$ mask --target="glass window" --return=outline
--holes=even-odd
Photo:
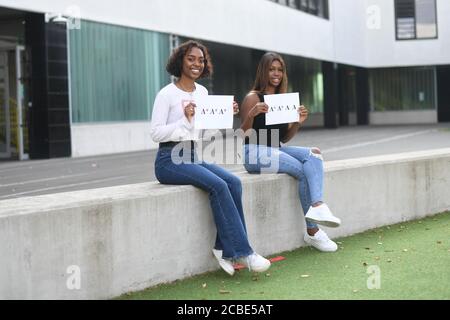
[[[242,103],[243,99],[253,86],[258,64],[265,51],[258,50],[206,41],[202,41],[209,49],[214,66],[214,72],[212,79],[199,81],[208,88],[210,94],[234,94],[237,102]],[[311,113],[319,113],[323,112],[323,99],[324,93],[323,88],[322,65],[321,61],[283,54],[281,55],[285,61],[287,68],[289,84],[288,92],[300,92],[301,102],[306,105]],[[186,39],[180,38],[180,42]]]
[[[165,34],[130,28],[87,21],[82,21],[80,29],[70,30],[69,44],[70,50],[71,94],[72,119],[74,123],[86,122],[139,121],[150,120],[154,98],[159,90],[170,81],[165,67],[169,54],[169,36]]]
[[[300,10],[307,12],[308,10],[308,0],[299,0],[300,4],[299,2],[299,6]]]
[[[308,107],[309,113],[323,113],[323,100],[324,94],[323,85],[322,64],[320,61],[306,58],[287,55],[282,55],[286,63],[289,82],[288,92],[300,92],[301,103]]]
[[[437,38],[437,33],[436,0],[395,0],[396,24],[396,36],[398,40],[419,39],[430,39]]]
[[[308,12],[312,14],[317,15],[318,13],[318,0],[309,0],[308,5]]]
[[[369,75],[371,91],[371,109],[374,111],[389,111],[412,110],[431,110],[436,108],[436,98],[435,67],[415,67],[413,68],[398,68],[374,69],[370,71]]]
[[[270,1],[299,10],[321,17],[327,19],[329,18],[328,13],[328,0],[268,0]]]
[[[437,38],[437,28],[436,9],[436,5],[435,0],[416,0],[416,20],[417,38]]]

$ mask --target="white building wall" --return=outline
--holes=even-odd
[[[366,5],[365,0],[329,0],[330,12],[333,34],[335,41],[334,56],[333,60],[340,63],[359,66],[367,66],[366,43],[367,43],[366,10]]]
[[[367,30],[366,52],[367,52],[367,67],[417,66],[428,65],[450,64],[450,1],[446,0],[436,0],[437,7],[438,39],[424,40],[415,40],[397,41],[396,38],[394,1],[390,0],[365,0],[368,7],[372,5],[380,7],[381,17],[381,25],[380,29]]]
[[[154,149],[158,147],[157,143],[153,142],[150,135],[150,121],[135,121],[131,122],[104,123],[82,124],[71,124],[72,157],[80,157],[104,154],[109,154]]]
[[[264,50],[272,50],[284,53],[325,60],[334,60],[332,24],[329,20],[320,18],[265,0],[163,0],[132,0],[128,1],[116,0],[61,0],[57,1],[49,0],[0,0],[0,5],[14,8],[39,12],[57,12],[68,13],[75,6],[79,7],[81,17],[90,20],[169,33],[206,40]]]
[[[265,0],[150,0],[131,0],[126,2],[119,0],[58,0],[0,0],[0,6],[39,12],[50,12],[73,13],[74,6],[78,7],[82,18],[90,20],[175,34],[201,39],[264,50],[271,50],[294,55],[366,67],[381,67],[450,64],[450,1],[446,0],[437,0],[438,16],[438,40],[418,40],[396,41],[394,0],[330,0],[330,20],[320,18]],[[378,9],[379,15],[379,28],[376,22]]]

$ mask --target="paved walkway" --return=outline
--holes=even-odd
[[[146,182],[155,180],[153,163],[155,158],[156,150],[92,157],[43,160],[32,160],[20,162],[0,162],[0,201],[12,198],[111,186]],[[303,129],[288,145],[309,146],[316,146],[321,148],[327,161],[364,157],[378,155],[417,151],[450,147],[450,124],[441,124],[437,125],[391,126],[372,126],[346,127],[335,130],[321,129]],[[232,171],[245,171],[241,164],[224,165]]]

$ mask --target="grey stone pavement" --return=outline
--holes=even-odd
[[[0,162],[0,200],[54,193],[155,181],[154,170],[154,162],[156,150],[80,158],[73,158]],[[444,124],[392,126],[370,126],[344,127],[337,129],[303,129],[290,141],[288,145],[319,147],[324,155],[325,161],[329,161],[372,156],[444,148],[450,148],[450,123]],[[241,164],[224,165],[232,171],[237,172],[245,170]]]

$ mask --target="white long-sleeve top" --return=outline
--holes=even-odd
[[[195,83],[195,90],[191,93],[186,92],[178,88],[175,84],[171,83],[160,90],[155,99],[152,113],[151,130],[151,138],[156,142],[180,141],[193,140],[199,140],[200,130],[195,130],[193,123],[189,122],[184,113],[184,108],[189,101],[195,101],[198,96],[203,95],[208,95],[207,89],[202,85]]]

